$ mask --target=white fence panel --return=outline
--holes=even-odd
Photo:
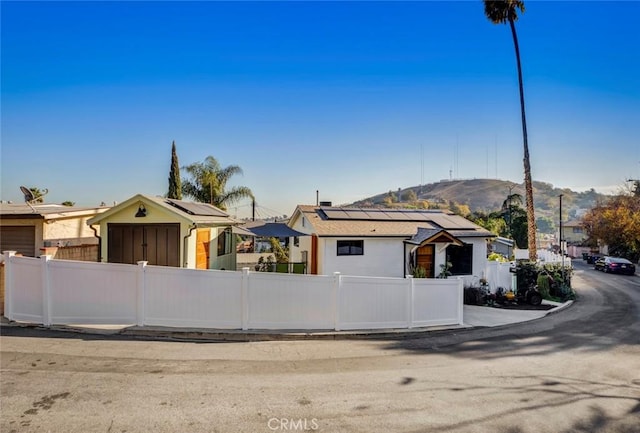
[[[12,320],[43,323],[43,285],[42,262],[40,259],[27,257],[11,256],[7,264],[11,268],[6,270],[12,281],[7,282],[14,287],[6,287],[6,291],[12,290],[4,296],[10,296],[10,308],[6,310],[9,315],[8,318]]]
[[[407,327],[410,319],[410,279],[396,278],[369,277],[342,276],[339,292],[339,329],[365,329],[386,328]]]
[[[429,326],[463,324],[463,279],[458,279],[450,278],[448,279],[413,279],[414,284],[413,303],[413,326]]]
[[[206,327],[226,329],[242,328],[242,274],[238,272],[220,271],[210,271],[186,269],[157,266],[145,266],[145,298],[144,325],[183,327]]]
[[[137,288],[136,284],[137,266],[122,264],[80,262],[82,261],[48,260],[48,265],[51,323],[56,324],[132,324],[136,323]]]
[[[334,329],[334,305],[332,293],[333,276],[278,274],[257,272],[248,274],[248,327],[252,329]]]
[[[514,273],[510,272],[510,268],[515,265],[508,262],[503,263],[495,261],[488,261],[486,269],[486,278],[490,286],[490,292],[495,293],[497,288],[501,287],[508,291],[513,288],[512,283]]]

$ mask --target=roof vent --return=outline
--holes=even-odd
[[[330,201],[320,201],[319,204],[322,207],[330,207],[332,206],[332,202]]]

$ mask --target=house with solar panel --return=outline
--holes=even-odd
[[[238,223],[225,212],[212,205],[138,194],[87,221],[89,227],[99,227],[100,262],[135,264],[139,261],[147,261],[149,265],[170,266],[197,269],[217,269],[236,270],[235,240],[232,230]]]
[[[439,277],[447,262],[451,265],[448,271],[451,276],[484,277],[487,261],[487,244],[495,235],[461,216],[446,210],[375,209],[336,207],[324,202],[325,206],[298,205],[289,222],[290,228],[308,235],[300,238],[299,245],[291,247],[290,256],[292,260],[307,262],[310,274],[330,275],[337,272],[347,275],[390,277],[402,277],[413,274],[418,267],[423,268],[427,278]]]

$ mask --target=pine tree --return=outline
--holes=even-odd
[[[168,180],[169,186],[167,198],[181,200],[182,198],[182,188],[180,175],[180,171],[176,149],[175,141],[173,141],[172,146],[171,167],[169,176]]]

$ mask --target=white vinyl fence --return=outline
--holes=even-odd
[[[199,327],[216,329],[337,330],[408,328],[441,325],[461,325],[463,321],[463,283],[461,279],[428,279],[359,277],[336,274],[332,276],[304,275],[252,272],[245,268],[242,272],[185,269],[147,265],[143,262],[133,265],[57,260],[51,260],[49,256],[39,258],[19,257],[5,252],[6,272],[5,316],[12,320],[45,324],[135,324],[139,326]]]
[[[496,292],[497,288],[501,287],[507,291],[511,289],[516,290],[514,278],[515,274],[510,271],[510,270],[515,264],[508,262],[488,261],[486,269],[486,278],[492,293]]]

